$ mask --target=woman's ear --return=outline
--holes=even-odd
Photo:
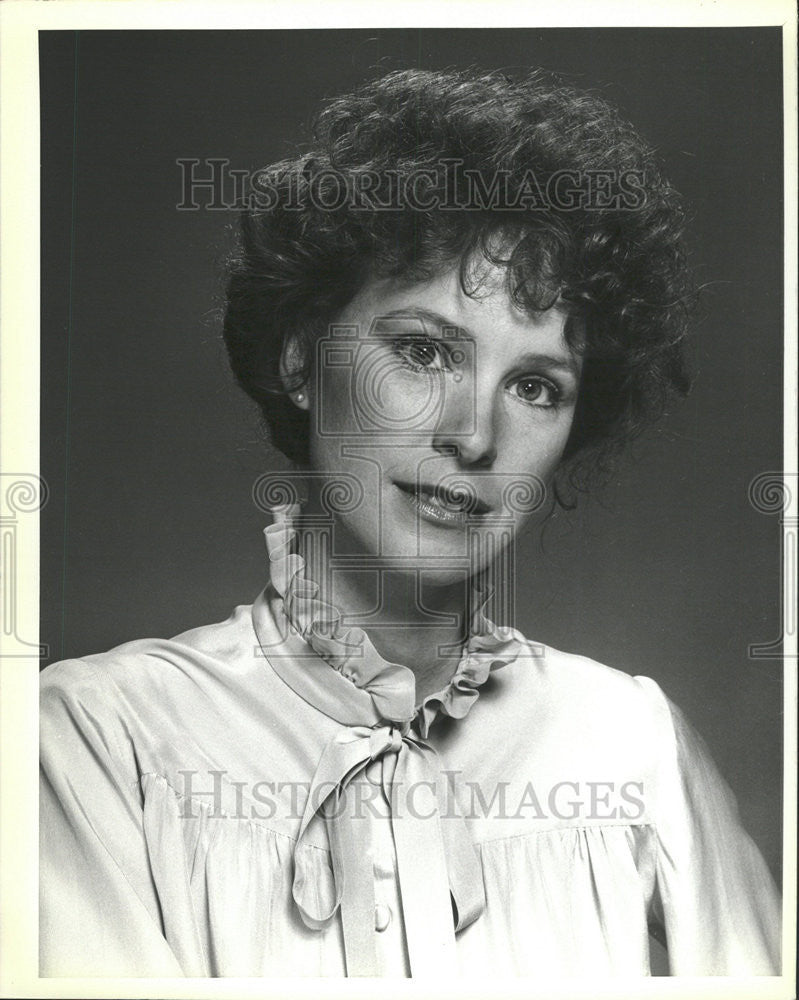
[[[298,337],[294,335],[285,338],[279,364],[279,372],[284,386],[291,400],[299,409],[307,411],[310,407],[310,402],[307,382],[298,387],[296,386],[297,374],[303,367],[303,351]]]

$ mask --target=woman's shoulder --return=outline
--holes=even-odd
[[[531,704],[544,702],[552,706],[564,705],[571,712],[588,711],[594,713],[600,710],[607,714],[625,713],[631,708],[648,710],[662,716],[669,703],[657,681],[647,675],[613,666],[585,654],[565,651],[542,643],[525,640],[522,654],[515,660],[507,674],[507,680],[518,691],[529,689]]]
[[[519,734],[519,740],[529,740],[529,733],[536,732],[536,746],[552,746],[569,756],[564,747],[572,747],[571,753],[582,760],[594,754],[600,759],[615,756],[625,759],[631,756],[652,762],[673,750],[675,737],[671,703],[656,679],[612,666],[584,654],[569,652],[540,643],[525,640],[522,654],[496,674],[495,690],[486,692],[481,711],[487,725],[497,709],[505,716],[508,730]]]
[[[147,712],[168,711],[175,700],[189,694],[195,697],[218,686],[229,686],[234,679],[245,679],[248,671],[257,670],[256,641],[252,626],[249,605],[238,605],[226,620],[190,629],[169,638],[150,637],[128,641],[104,651],[61,660],[43,668],[40,677],[42,711],[52,704],[72,704],[101,713],[110,706],[116,710],[122,703]]]

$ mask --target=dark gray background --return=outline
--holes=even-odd
[[[42,470],[51,494],[42,514],[41,637],[53,660],[96,652],[133,638],[163,636],[227,617],[234,604],[249,603],[265,583],[264,516],[250,500],[251,484],[275,459],[262,442],[254,408],[231,383],[220,340],[221,266],[234,214],[180,211],[180,157],[228,157],[235,168],[256,169],[291,152],[318,100],[357,83],[377,69],[479,65],[486,68],[544,66],[607,95],[655,146],[692,209],[691,252],[701,281],[709,283],[692,348],[696,382],[692,396],[641,442],[609,487],[522,545],[517,624],[529,637],[655,678],[700,730],[739,799],[744,821],[778,873],[781,847],[781,664],[747,658],[748,643],[769,641],[779,634],[779,522],[751,508],[746,487],[757,473],[781,468],[782,250],[781,36],[778,28],[752,29],[651,29],[63,32],[41,33],[42,163]]]

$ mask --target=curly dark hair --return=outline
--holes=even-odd
[[[306,350],[291,386],[279,379],[279,359],[287,335],[309,348],[370,278],[429,279],[458,264],[465,292],[475,294],[471,265],[479,254],[506,269],[508,293],[531,315],[560,302],[568,309],[567,339],[584,353],[583,372],[574,423],[564,457],[572,470],[596,465],[660,415],[670,395],[686,393],[689,384],[682,347],[693,297],[682,239],[684,215],[678,194],[664,178],[651,148],[605,101],[538,70],[515,79],[499,72],[406,70],[390,73],[326,104],[314,122],[312,147],[301,156],[266,167],[258,179],[267,202],[251,204],[241,217],[241,240],[229,263],[224,339],[237,383],[258,403],[273,444],[293,461],[308,462],[308,414],[293,406],[287,393],[307,380],[312,350]],[[424,204],[391,203],[392,194],[411,176],[426,180]],[[564,177],[574,184],[602,177],[593,193],[575,198],[560,182]],[[371,202],[341,196],[341,177],[353,190],[370,193]],[[538,194],[514,204],[496,194],[533,190]],[[567,193],[541,203],[541,191]]]

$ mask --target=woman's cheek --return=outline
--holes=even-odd
[[[374,425],[388,434],[399,432],[403,434],[435,432],[441,420],[444,400],[440,381],[435,378],[400,369],[389,370],[380,384],[374,386],[375,391],[369,402],[373,404]]]

